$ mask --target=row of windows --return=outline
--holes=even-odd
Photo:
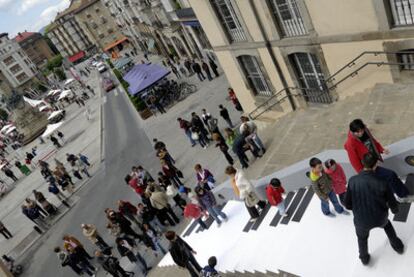
[[[306,28],[298,5],[297,0],[268,0],[270,10],[273,15],[283,37],[290,37],[306,35],[308,32]],[[247,37],[233,6],[233,0],[209,0],[230,41],[231,42],[247,41]],[[414,25],[414,0],[389,0],[393,17],[394,25],[399,26]]]

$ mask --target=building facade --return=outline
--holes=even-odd
[[[30,59],[16,41],[9,39],[8,34],[3,32],[0,36],[0,63],[1,77],[5,79],[0,81],[6,83],[14,89],[23,88],[29,86],[30,82],[35,76],[37,72],[36,66]]]
[[[26,53],[30,59],[38,68],[42,68],[46,65],[48,60],[52,58],[54,54],[44,38],[40,33],[32,32],[26,32],[19,33],[14,39]]]
[[[85,3],[85,1],[90,2],[93,0],[72,0],[70,6],[62,12],[58,13],[53,23],[48,28],[47,35],[58,49],[62,56],[74,63],[84,57],[89,52],[93,52],[95,48],[94,43],[82,27],[82,25],[75,16],[75,11]]]
[[[246,112],[256,112],[258,107],[272,107],[269,116],[273,118],[298,107],[305,106],[313,102],[329,103],[372,87],[377,83],[390,83],[403,80],[413,67],[414,57],[412,49],[414,49],[414,2],[407,0],[346,0],[315,0],[188,0],[203,28],[229,80]]]

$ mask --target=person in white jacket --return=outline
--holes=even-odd
[[[257,194],[255,189],[251,182],[249,181],[242,170],[234,168],[233,166],[228,166],[225,171],[225,174],[229,176],[231,184],[235,193],[239,198],[243,200],[249,213],[251,217],[251,221],[255,221],[260,215],[258,210],[256,206],[262,209],[266,206],[266,202],[260,199]]]

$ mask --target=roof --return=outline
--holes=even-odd
[[[73,12],[80,7],[83,2],[83,0],[71,0],[71,2],[68,8],[57,14],[55,20],[56,20],[64,16]]]
[[[85,56],[85,52],[83,51],[81,51],[73,55],[68,58],[70,62],[73,62],[71,63],[75,62],[80,59],[84,57]]]
[[[16,42],[21,42],[34,35],[38,33],[34,32],[28,32],[24,31],[26,32],[18,33],[18,35],[14,38]]]
[[[107,51],[113,48],[119,44],[125,42],[123,41],[127,41],[129,39],[126,37],[124,37],[111,43],[104,48],[104,51]]]
[[[3,36],[8,36],[8,33],[0,33],[0,38],[5,37]]]

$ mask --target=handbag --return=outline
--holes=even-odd
[[[194,140],[199,140],[199,136],[198,133],[194,132],[191,133],[191,138]]]

